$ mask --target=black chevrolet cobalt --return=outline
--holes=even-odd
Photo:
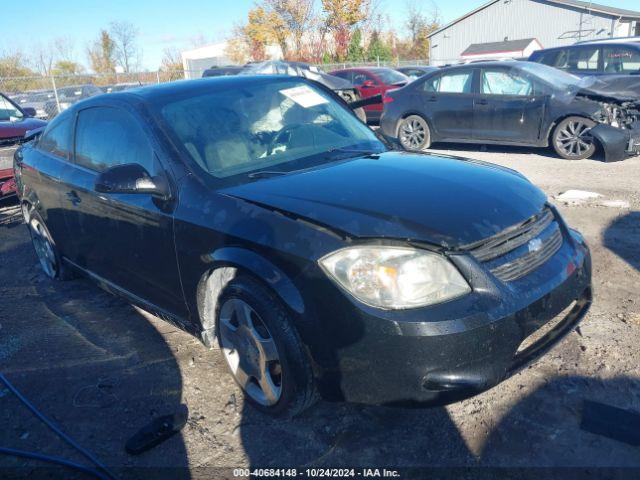
[[[389,151],[334,92],[300,77],[246,76],[180,82],[99,96],[75,104],[55,118],[41,134],[16,152],[15,167],[20,200],[40,263],[48,277],[61,280],[80,272],[114,293],[199,337],[207,347],[218,345],[232,375],[253,405],[273,415],[289,417],[306,409],[317,397],[375,404],[442,404],[470,396],[493,386],[536,359],[577,326],[591,304],[590,253],[581,235],[568,227],[540,190],[515,171],[466,159]]]

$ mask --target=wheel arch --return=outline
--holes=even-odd
[[[298,314],[302,314],[306,311],[301,293],[290,278],[281,269],[259,254],[251,250],[240,247],[223,247],[209,255],[213,265],[203,273],[199,281],[196,294],[198,313],[202,326],[201,338],[204,344],[210,347],[214,344],[215,336],[215,312],[217,308],[220,294],[227,285],[240,274],[251,276],[262,283],[280,299],[289,309]]]
[[[33,190],[29,189],[25,189],[23,193],[20,198],[20,204],[26,224],[29,220],[29,207],[32,207],[42,215],[42,208],[38,198]]]
[[[590,116],[584,113],[578,113],[564,113],[560,116],[555,119],[550,125],[546,133],[546,137],[545,138],[547,143],[548,144],[544,145],[548,147],[553,145],[552,136],[554,133],[557,126],[563,121],[568,118],[573,117],[579,117],[585,119],[596,122]],[[600,142],[596,139],[595,139],[597,147],[601,147]]]
[[[427,124],[429,128],[432,141],[435,136],[435,131],[433,125],[431,121],[423,112],[416,110],[412,109],[404,112],[399,116],[395,126],[395,137],[398,138],[400,125],[402,121],[410,116],[415,115],[421,117]]]

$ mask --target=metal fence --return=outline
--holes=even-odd
[[[404,66],[429,66],[429,60],[398,60],[384,61],[378,60],[376,61],[350,62],[330,63],[317,64],[317,67],[326,72],[347,68],[368,67],[383,67],[396,68]]]
[[[65,75],[61,76],[5,77],[0,77],[0,91],[9,97],[22,108],[34,109],[36,117],[47,120],[51,119],[77,101],[99,94],[121,91],[140,86],[176,81],[188,78],[201,78],[203,71],[182,71],[162,71],[129,73]],[[403,61],[346,62],[329,64],[317,64],[318,68],[326,72],[350,67],[381,66],[396,68],[400,66],[417,65],[428,65],[428,61],[420,60]]]
[[[47,120],[51,119],[77,101],[103,93],[111,93],[141,86],[181,80],[185,78],[185,71],[179,71],[171,72],[163,71],[122,74],[110,74],[106,75],[90,74],[53,76],[15,77],[0,77],[0,92],[6,95],[22,108],[34,109],[36,117]]]

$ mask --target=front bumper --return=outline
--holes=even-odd
[[[401,311],[385,311],[354,304],[351,319],[337,318],[350,335],[336,335],[335,370],[321,375],[326,383],[336,380],[337,398],[359,403],[380,404],[424,403],[433,405],[450,403],[479,393],[495,385],[537,359],[575,328],[589,309],[591,302],[591,266],[589,250],[579,234],[564,228],[565,238],[562,248],[545,264],[526,277],[506,284],[488,274],[478,276],[478,264],[466,255],[452,256],[452,260],[465,275],[475,272],[473,293],[459,299],[431,307]],[[525,348],[521,347],[561,312],[564,316],[548,331]]]
[[[594,127],[589,133],[598,140],[603,149],[605,162],[614,162],[623,160],[631,156],[640,155],[640,128],[636,127],[624,130],[607,125],[601,124]]]

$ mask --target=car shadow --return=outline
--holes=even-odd
[[[637,400],[640,396],[640,377],[620,376],[607,379],[584,376],[558,376],[550,380],[510,408],[493,429],[483,445],[480,456],[481,463],[488,466],[520,468],[533,467],[556,467],[553,478],[569,478],[562,467],[578,467],[584,470],[581,477],[578,468],[574,469],[578,478],[605,478],[604,472],[591,471],[591,476],[587,476],[589,468],[617,469],[617,478],[637,478],[637,472],[640,467],[640,454],[638,447],[613,438],[619,438],[618,433],[625,431],[624,419],[619,418],[612,421],[603,417],[592,418],[593,413],[584,409],[584,401],[591,401],[616,407],[640,414]],[[608,431],[606,435],[591,433],[582,423],[602,422]],[[631,414],[627,420],[638,422]]]
[[[592,476],[583,476],[577,467],[640,468],[640,456],[635,447],[580,429],[583,400],[592,400],[627,409],[637,408],[637,396],[640,392],[640,380],[628,377],[607,380],[578,376],[563,377],[557,376],[516,403],[492,426],[493,405],[489,402],[477,403],[472,400],[465,403],[463,414],[457,413],[455,422],[447,407],[413,409],[336,404],[322,402],[306,414],[287,423],[272,420],[248,407],[243,410],[242,445],[253,468],[295,467],[304,472],[307,468],[354,467],[421,469],[413,471],[404,469],[402,478],[463,478],[476,479],[511,478],[515,479],[548,478],[599,478],[597,472]],[[478,423],[480,428],[464,429],[464,423]],[[541,467],[549,468],[543,477],[539,477]]]
[[[453,143],[435,143],[425,152],[436,153],[447,153],[450,151],[458,155],[462,152],[470,152],[468,153],[482,152],[512,154],[533,154],[544,157],[564,161],[551,147],[542,148],[540,147],[529,147],[502,145],[484,144]],[[601,148],[598,148],[590,160],[600,161],[604,161],[604,156]]]
[[[149,451],[137,456],[127,454],[124,447],[127,440],[154,419],[180,410],[183,390],[181,371],[171,348],[165,341],[161,329],[172,327],[159,321],[152,323],[137,310],[122,300],[104,292],[85,279],[58,282],[50,280],[42,273],[24,225],[19,228],[0,227],[0,297],[2,301],[0,320],[0,371],[44,414],[81,445],[90,451],[121,478],[191,478],[186,448],[180,435],[176,435]],[[4,425],[0,434],[0,445],[74,460],[87,465],[86,460],[61,441],[0,385],[0,424]],[[0,470],[34,478],[89,478],[74,471],[0,455]]]
[[[638,252],[638,246],[640,242],[640,211],[632,211],[614,219],[608,226],[604,232],[604,246],[617,255],[633,268],[640,271],[640,255]]]

